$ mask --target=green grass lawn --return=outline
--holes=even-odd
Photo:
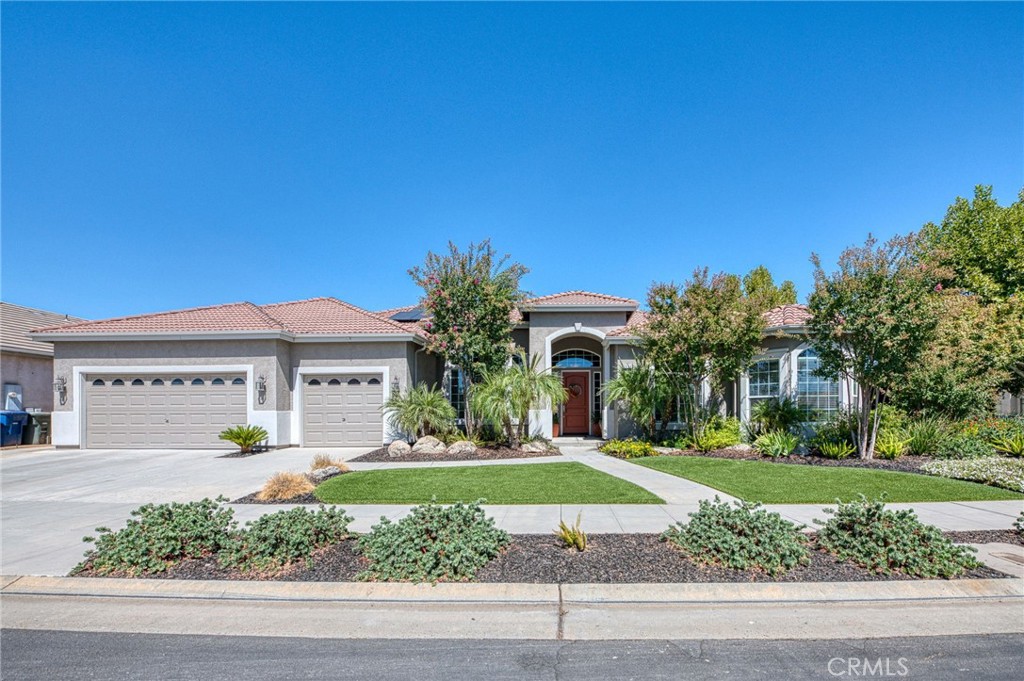
[[[415,504],[429,502],[433,496],[439,503],[468,502],[484,499],[490,504],[662,504],[664,500],[638,486],[579,463],[560,463],[413,468],[355,472],[335,477],[321,484],[314,494],[325,503],[348,504]]]
[[[742,499],[767,503],[832,503],[838,498],[844,501],[852,500],[862,493],[872,500],[884,492],[888,502],[1011,500],[1024,498],[1020,493],[981,484],[917,474],[865,469],[792,465],[753,461],[719,459],[707,457],[650,457],[630,460],[636,464],[701,483]]]

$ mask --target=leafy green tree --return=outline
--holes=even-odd
[[[529,417],[530,410],[549,403],[555,408],[567,400],[567,394],[560,377],[540,366],[541,355],[535,354],[529,358],[520,350],[517,361],[499,370],[486,371],[473,393],[471,409],[479,415],[502,429],[511,447],[518,448],[528,435]]]
[[[746,297],[751,299],[764,311],[782,305],[797,303],[797,293],[795,285],[791,280],[784,280],[780,285],[776,286],[772,275],[766,266],[760,265],[752,270],[743,277],[743,292]]]
[[[422,289],[421,306],[429,316],[427,328],[430,333],[428,349],[444,357],[450,365],[460,368],[463,372],[467,399],[471,398],[473,386],[485,372],[499,369],[508,361],[512,348],[513,313],[527,296],[520,288],[520,281],[529,269],[518,263],[509,261],[510,255],[498,256],[488,239],[478,244],[471,243],[463,253],[450,241],[447,255],[428,252],[424,264],[410,269],[409,274]],[[467,432],[475,433],[475,416],[468,410],[466,416]]]
[[[977,185],[975,189],[973,201],[958,197],[948,210],[941,224],[928,223],[922,228],[920,247],[924,257],[951,270],[949,275],[943,282],[945,286],[969,291],[986,303],[1006,300],[1015,295],[1024,296],[1024,188],[1019,194],[1016,203],[1003,207],[992,197],[992,186]]]
[[[717,412],[727,388],[749,364],[760,348],[763,324],[761,304],[744,295],[739,277],[723,273],[710,276],[706,268],[697,270],[682,287],[675,284],[656,284],[651,287],[647,299],[649,311],[646,324],[638,333],[641,350],[667,388],[668,397],[661,409],[661,431],[664,432],[676,411],[675,400],[678,395],[679,417],[686,425],[691,437],[701,437],[709,417]],[[711,389],[705,394],[705,385]]]
[[[882,395],[895,392],[920,361],[935,335],[940,310],[933,292],[944,272],[916,258],[916,237],[897,237],[879,248],[875,239],[869,236],[863,247],[850,247],[839,256],[838,269],[831,273],[824,270],[817,254],[813,254],[815,289],[808,300],[812,318],[809,324],[812,342],[820,358],[820,374],[833,379],[849,377],[858,383],[857,426],[856,443],[861,459],[872,458],[882,410],[873,409]]]

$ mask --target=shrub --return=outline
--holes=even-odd
[[[872,571],[885,574],[896,572],[916,577],[935,577],[952,578],[980,565],[973,556],[973,549],[952,544],[937,527],[921,523],[912,510],[888,511],[882,501],[868,501],[862,494],[858,501],[838,505],[838,509],[825,509],[832,516],[819,530],[817,543],[840,558],[852,561]]]
[[[580,511],[575,522],[572,526],[567,525],[564,520],[560,522],[559,528],[555,531],[555,535],[569,548],[573,548],[581,552],[586,550],[588,538],[586,534],[581,528],[581,517],[582,513]]]
[[[242,453],[250,453],[255,446],[268,438],[268,434],[266,430],[260,426],[248,425],[238,425],[226,429],[219,434],[219,439],[230,442],[239,446]]]
[[[993,439],[991,442],[997,451],[1014,456],[1024,456],[1024,433],[1014,433],[998,438]]]
[[[845,441],[839,442],[823,442],[818,446],[818,450],[821,455],[826,458],[839,460],[847,458],[856,451],[853,445]]]
[[[923,465],[921,469],[930,474],[950,478],[979,482],[1019,492],[1024,492],[1024,460],[993,456],[968,460],[954,460],[932,461]]]
[[[623,440],[610,440],[601,445],[599,449],[602,453],[618,458],[627,459],[653,456],[658,453],[651,444],[645,441],[630,438]]]
[[[789,397],[783,397],[759,400],[752,407],[749,421],[746,427],[748,439],[755,440],[761,435],[775,431],[794,432],[806,418],[804,412],[795,400]]]
[[[820,451],[821,447],[827,443],[835,444],[846,443],[854,445],[854,435],[857,431],[856,414],[849,411],[840,411],[831,414],[825,419],[816,423],[814,427],[814,434],[810,442],[811,447]]]
[[[392,427],[417,439],[427,435],[443,436],[455,431],[456,411],[440,388],[433,388],[421,383],[402,394],[395,391],[381,408],[387,413],[389,422]]]
[[[390,581],[465,581],[473,578],[478,570],[498,554],[510,541],[509,534],[495,527],[493,519],[487,517],[479,503],[443,506],[432,503],[415,507],[410,514],[394,523],[384,518],[359,540],[363,555],[371,562],[370,568],[359,575],[359,579]]]
[[[1014,522],[1014,527],[1018,533],[1024,535],[1024,510],[1018,517]]]
[[[349,468],[344,461],[333,459],[328,455],[323,453],[315,455],[310,466],[310,471],[316,471],[325,468],[332,467],[336,467],[342,472],[348,472]]]
[[[786,431],[777,430],[769,432],[763,434],[756,439],[753,446],[756,450],[765,455],[773,458],[784,457],[788,456],[794,452],[800,443],[799,437]]]
[[[946,459],[971,459],[987,457],[995,455],[995,450],[992,445],[977,437],[961,434],[956,434],[944,438],[935,454],[936,457]]]
[[[1018,436],[1024,437],[1024,417],[1018,416],[1014,417],[991,417],[981,420],[963,422],[962,427],[965,432],[972,432],[982,439],[992,443],[1007,437],[1014,438]]]
[[[755,503],[737,501],[732,504],[721,501],[717,496],[714,501],[700,500],[698,512],[689,514],[689,523],[672,526],[662,535],[662,539],[678,546],[693,560],[700,563],[718,565],[739,570],[761,570],[771,575],[777,575],[809,561],[806,539],[795,525],[783,519],[779,514],[768,512]]]
[[[875,453],[879,458],[887,460],[895,460],[906,451],[909,440],[905,433],[892,431],[882,431],[876,441],[875,448]]]
[[[273,475],[256,494],[256,498],[261,501],[284,501],[313,491],[315,487],[305,475],[291,472],[278,472]]]
[[[132,511],[126,526],[117,532],[105,527],[97,527],[98,538],[84,537],[83,541],[95,543],[94,549],[85,554],[86,559],[73,570],[73,574],[89,569],[101,575],[120,574],[131,576],[159,573],[187,558],[201,558],[214,554],[227,544],[236,526],[232,510],[221,505],[225,498],[220,497],[216,500],[205,499],[191,503],[147,504]]]
[[[275,572],[303,560],[307,568],[312,566],[312,555],[314,551],[340,542],[348,537],[348,524],[353,520],[340,509],[321,506],[316,512],[300,507],[263,516],[247,524],[245,528],[237,534],[219,556],[222,565],[237,568],[243,571]]]
[[[933,455],[940,451],[944,441],[948,439],[948,433],[945,422],[936,417],[923,417],[911,421],[907,426],[906,431],[908,440],[907,447],[909,453],[914,455],[923,456]]]
[[[729,418],[713,417],[709,422],[702,433],[693,437],[691,443],[694,449],[704,452],[712,451],[729,447],[739,444],[741,440],[739,419]]]

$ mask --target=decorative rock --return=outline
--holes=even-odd
[[[447,451],[448,454],[457,455],[464,455],[476,453],[477,447],[473,442],[466,440],[462,441],[458,441],[448,446]]]
[[[520,446],[520,450],[527,453],[544,453],[549,451],[549,444],[542,440],[534,440],[529,442],[524,443]]]
[[[308,479],[315,484],[318,484],[343,472],[340,468],[333,466],[328,466],[312,471],[306,475]]]
[[[733,450],[742,451],[750,451],[754,448],[750,444],[744,443],[737,443],[739,444],[732,445],[728,448]]]
[[[418,440],[413,446],[411,451],[415,454],[423,453],[424,454],[440,454],[446,452],[446,446],[438,439],[432,436],[426,436]]]
[[[394,457],[398,457],[409,454],[412,448],[408,443],[402,440],[395,440],[388,445],[387,450],[389,456]]]

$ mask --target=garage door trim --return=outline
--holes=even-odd
[[[246,377],[246,415],[248,423],[256,423],[253,395],[254,385],[254,364],[242,365],[132,365],[74,366],[73,371],[73,384],[75,388],[73,410],[75,431],[78,435],[78,446],[89,446],[86,436],[87,419],[85,414],[86,406],[85,402],[87,377],[94,374],[123,374],[127,373],[150,374],[181,373],[244,373]]]
[[[305,423],[304,402],[304,394],[305,376],[310,375],[334,375],[338,376],[356,374],[380,374],[382,378],[382,389],[384,403],[389,399],[392,389],[389,366],[301,366],[296,369],[294,385],[292,433],[297,433],[300,446],[306,446],[304,427]],[[382,421],[381,443],[387,440],[388,426],[388,420],[386,413]]]

